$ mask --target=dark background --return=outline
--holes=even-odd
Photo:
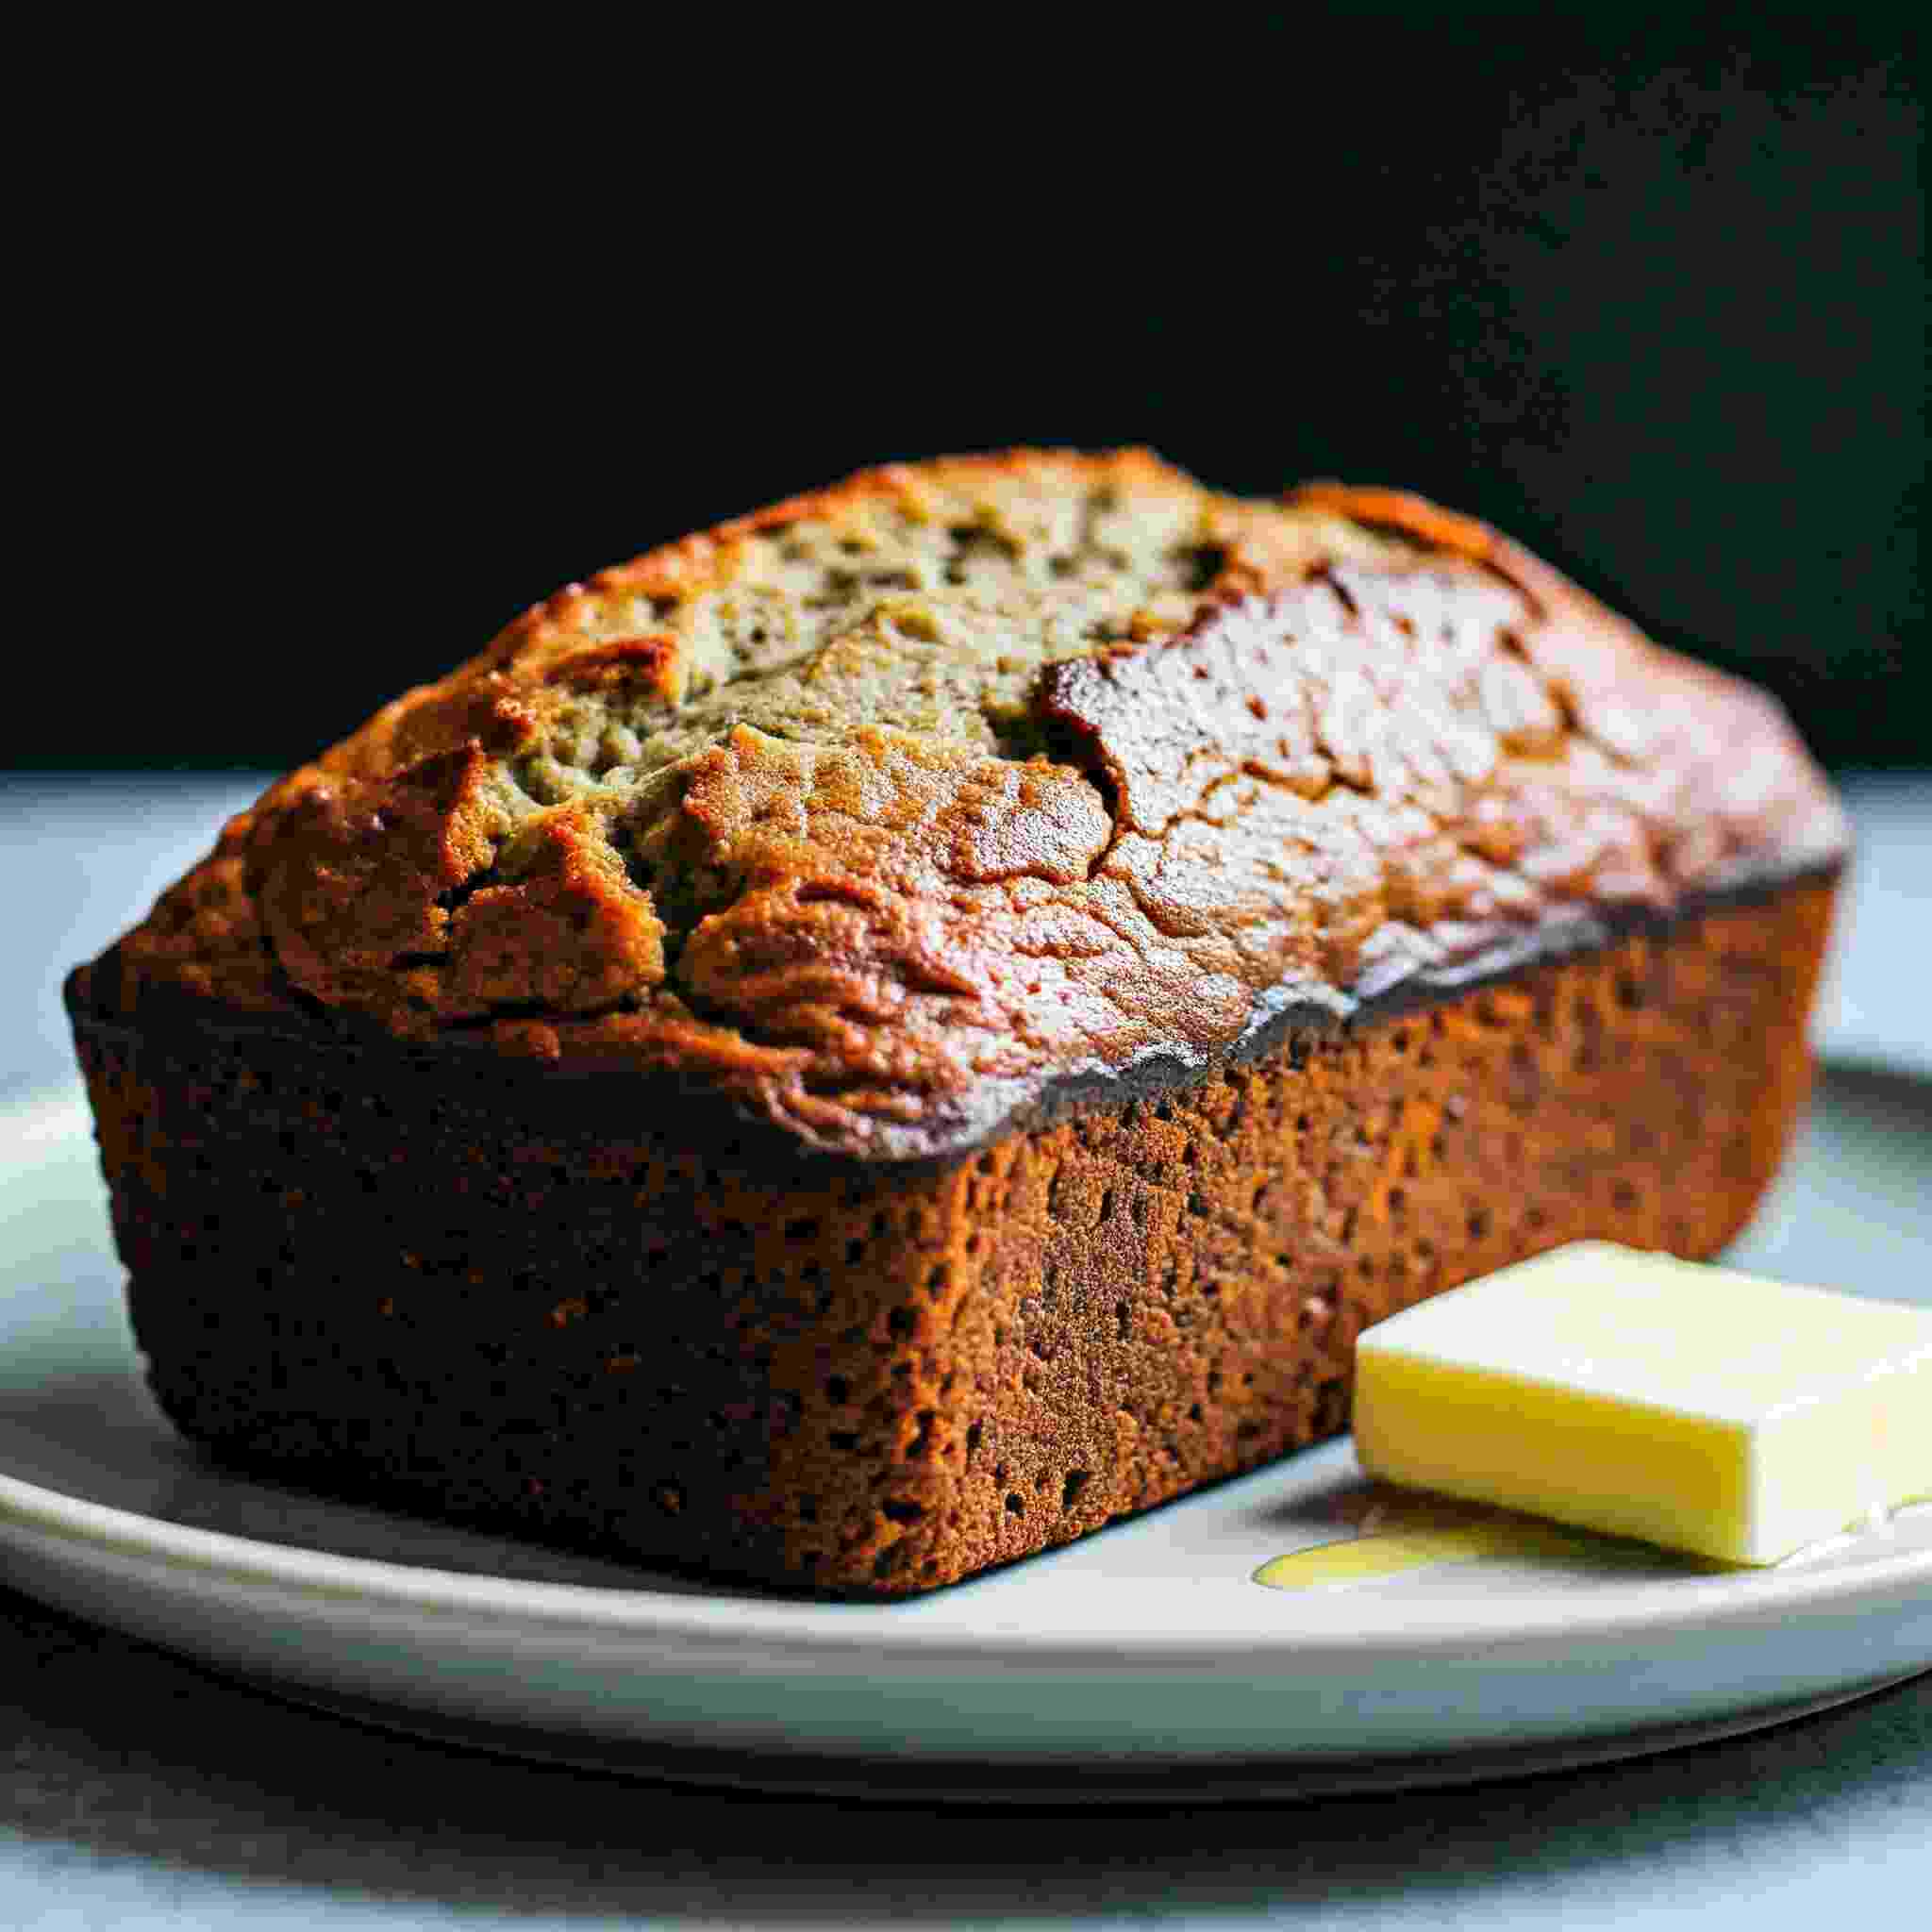
[[[171,47],[166,88],[125,70],[111,183],[94,192],[83,243],[34,292],[58,338],[24,385],[53,397],[65,427],[42,493],[74,538],[54,658],[102,702],[50,708],[4,757],[37,766],[288,765],[352,727],[382,698],[466,657],[522,607],[561,582],[689,529],[880,459],[1019,442],[1149,442],[1218,486],[1267,493],[1310,473],[1416,487],[1518,534],[1653,629],[1774,687],[1836,764],[1932,764],[1932,667],[1918,563],[1925,461],[1923,40],[1889,11],[1743,16],[1381,8],[1348,16],[1091,13],[1083,38],[1046,46],[1043,18],[935,15],[841,47],[820,17],[721,16],[702,54],[586,43],[541,61],[514,43],[266,49],[249,85],[209,75]]]

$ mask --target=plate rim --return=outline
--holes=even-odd
[[[1583,1647],[1692,1624],[1711,1637],[1802,1613],[1867,1613],[1932,1587],[1932,1547],[1828,1568],[1804,1567],[1607,1585],[1585,1604],[1571,1596],[1511,1606],[1507,1620],[1485,1620],[1475,1602],[1399,1606],[1343,1633],[1300,1629],[1287,1617],[1278,1631],[1208,1636],[1179,1628],[1118,1635],[1073,1630],[1020,1633],[1007,1626],[976,1634],[893,1622],[893,1612],[935,1599],[926,1595],[878,1602],[709,1597],[651,1589],[541,1582],[392,1562],[184,1525],[0,1474],[0,1542],[35,1544],[74,1563],[84,1553],[152,1565],[186,1587],[216,1581],[280,1591],[318,1605],[351,1600],[396,1611],[486,1619],[694,1657],[729,1649],[736,1666],[785,1672],[847,1667],[869,1674],[987,1668],[1108,1677],[1152,1669],[1179,1672],[1224,1668],[1232,1641],[1259,1668],[1359,1670],[1379,1657],[1408,1659],[1480,1651],[1496,1661],[1532,1658],[1554,1641]],[[15,1155],[92,1134],[84,1091],[77,1082],[0,1102],[0,1188],[17,1184]],[[1932,1079],[1908,1069],[1886,1069],[1932,1095]]]
[[[1180,1804],[1300,1803],[1337,1796],[1398,1795],[1539,1777],[1685,1751],[1793,1724],[1889,1693],[1932,1673],[1929,1666],[1853,1681],[1820,1694],[1738,1707],[1710,1717],[1668,1720],[1526,1741],[1435,1746],[1361,1756],[1314,1755],[1079,1757],[894,1758],[890,1783],[882,1783],[874,1758],[797,1751],[747,1752],[607,1739],[474,1721],[245,1675],[240,1680],[267,1697],[381,1733],[424,1739],[458,1749],[720,1792],[855,1799],[873,1804],[946,1807],[979,1813],[1046,1806],[1100,1811]]]

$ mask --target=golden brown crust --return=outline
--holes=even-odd
[[[1746,687],[1656,648],[1548,568],[1478,525],[1397,492],[1310,485],[1276,508],[1214,496],[1144,454],[1015,453],[880,469],[651,553],[540,605],[459,671],[391,703],[359,732],[274,788],[119,948],[116,1003],[179,990],[240,1008],[352,1018],[394,1035],[566,1065],[673,1069],[815,1145],[885,1158],[939,1152],[980,1139],[1067,1077],[1108,1077],[1157,1057],[1199,1069],[1283,1008],[1342,1017],[1396,988],[1447,988],[1641,913],[1668,919],[1712,894],[1832,864],[1844,847],[1839,810],[1776,706]],[[975,584],[982,552],[1003,575]]]

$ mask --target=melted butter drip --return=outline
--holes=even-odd
[[[1738,1566],[1567,1528],[1549,1522],[1441,1497],[1387,1490],[1374,1490],[1347,1499],[1341,1512],[1357,1533],[1274,1557],[1253,1572],[1253,1581],[1280,1590],[1314,1589],[1374,1580],[1430,1567],[1491,1559],[1545,1559],[1611,1570],[1677,1564],[1688,1574],[1726,1573]]]

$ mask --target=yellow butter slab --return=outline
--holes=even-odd
[[[1569,1246],[1483,1278],[1376,1324],[1358,1342],[1355,1432],[1362,1465],[1384,1478],[1740,1563],[1767,1564],[1932,1488],[1932,1311],[1796,1286],[1592,1241]]]

